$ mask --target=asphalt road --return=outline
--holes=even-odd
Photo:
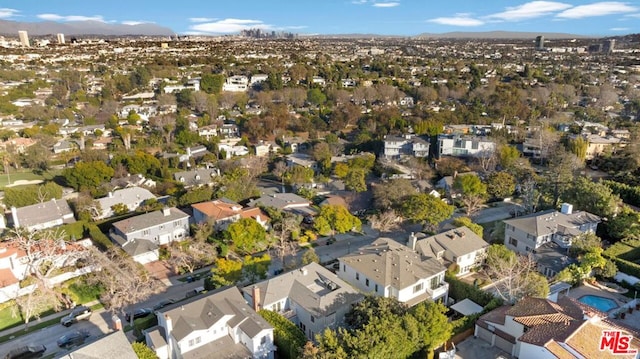
[[[84,343],[89,343],[113,331],[113,325],[112,314],[104,309],[94,311],[89,320],[81,321],[72,325],[68,328],[58,324],[18,337],[5,343],[0,344],[0,359],[9,351],[20,346],[35,344],[42,344],[47,348],[45,355],[55,354],[57,356],[63,355],[69,350],[58,348],[56,341],[62,336],[67,333],[76,330],[85,330],[91,335]],[[125,309],[129,311],[137,308],[152,307],[163,299],[170,299],[179,300],[185,298],[185,294],[190,290],[203,285],[203,281],[201,280],[191,283],[181,283],[166,287],[163,292],[153,295],[149,299]],[[118,313],[123,326],[127,325],[123,313]]]

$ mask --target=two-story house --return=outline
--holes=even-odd
[[[384,156],[388,159],[398,159],[404,156],[415,157],[427,157],[429,154],[429,150],[430,142],[418,136],[412,135],[406,135],[402,137],[388,135],[384,138]]]
[[[266,194],[256,199],[249,201],[248,206],[251,207],[257,207],[259,206],[275,208],[282,211],[286,211],[304,216],[313,216],[317,213],[311,206],[311,201],[304,198],[293,193],[274,193],[270,194]]]
[[[184,239],[189,235],[189,228],[190,216],[186,213],[176,208],[165,208],[161,210],[136,216],[120,221],[113,223],[109,236],[137,261],[144,264],[153,261],[158,260],[159,254],[159,246]]]
[[[466,226],[462,226],[442,233],[427,237],[421,233],[416,235],[412,234],[409,239],[409,247],[415,250],[423,256],[437,259],[443,261],[445,265],[455,263],[458,269],[457,275],[461,276],[466,274],[483,263],[489,244]]]
[[[242,289],[245,299],[255,310],[264,309],[274,311],[283,315],[298,326],[307,336],[308,340],[314,340],[316,334],[320,333],[327,328],[334,329],[345,325],[344,320],[345,314],[351,310],[353,304],[361,300],[363,295],[330,271],[316,263],[312,263],[299,269],[285,273]]]
[[[596,311],[572,298],[563,295],[556,303],[547,299],[529,297],[510,305],[498,308],[480,317],[476,322],[474,336],[504,351],[515,358],[524,359],[595,358],[605,358],[614,357],[612,351],[600,346],[604,330],[618,332],[622,335],[631,335],[630,348],[637,349],[640,344],[636,331],[619,322],[607,318],[606,313]],[[621,358],[637,358],[636,353],[626,355],[622,352]]]
[[[211,223],[216,230],[223,230],[227,228],[229,224],[237,221],[242,218],[251,218],[257,221],[262,227],[267,228],[270,219],[266,213],[257,207],[243,207],[239,204],[226,198],[222,198],[216,200],[192,204],[194,222],[199,224],[204,223]]]
[[[419,254],[408,247],[388,238],[379,238],[370,245],[360,248],[355,252],[339,258],[338,277],[364,292],[383,297],[392,297],[411,306],[426,300],[441,300],[446,303],[448,292],[448,284],[444,280],[446,268],[435,258],[424,258]]]
[[[230,287],[207,293],[203,296],[197,296],[163,308],[157,311],[158,325],[145,331],[146,344],[153,350],[160,359],[233,358],[274,358],[274,348],[273,327],[248,306],[237,287]]]
[[[437,147],[436,155],[438,158],[442,156],[458,156],[463,157],[467,156],[471,157],[488,156],[494,152],[496,148],[496,143],[492,140],[486,137],[452,134],[439,134],[437,140]]]
[[[504,244],[510,249],[518,253],[527,254],[536,250],[546,243],[554,242],[562,248],[569,248],[574,237],[583,233],[595,232],[601,220],[601,218],[593,214],[582,211],[573,212],[573,206],[566,203],[561,206],[561,211],[549,210],[507,220],[504,221],[505,225],[505,231]]]
[[[75,219],[74,215],[66,200],[62,199],[52,199],[48,201],[28,206],[17,208],[11,206],[11,218],[14,228],[25,228],[29,230],[40,230],[55,227],[63,224],[74,223]]]
[[[97,206],[101,211],[94,216],[95,219],[102,219],[110,217],[114,215],[113,206],[120,204],[126,206],[129,212],[135,211],[144,201],[157,198],[149,190],[138,187],[129,187],[111,192],[110,191],[106,197],[100,198],[95,200],[99,206]]]

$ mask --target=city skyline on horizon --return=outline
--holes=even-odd
[[[0,6],[0,19],[24,22],[35,22],[46,21],[63,22],[92,20],[112,24],[132,25],[150,23],[169,28],[177,34],[186,35],[217,35],[234,34],[246,29],[257,28],[266,31],[281,31],[305,34],[367,34],[412,36],[425,33],[508,31],[519,32],[543,32],[563,33],[590,36],[606,36],[640,33],[640,2],[619,1],[525,1],[514,3],[502,0],[492,0],[480,3],[473,0],[454,0],[444,4],[426,3],[415,0],[330,0],[320,3],[307,3],[271,4],[256,0],[246,0],[225,4],[224,8],[191,0],[183,0],[178,7],[165,0],[125,2],[121,0],[114,0],[107,3],[83,2],[76,0],[42,2],[38,0],[7,0]]]

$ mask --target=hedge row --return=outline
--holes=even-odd
[[[482,306],[483,308],[493,301],[492,306],[496,305],[495,302],[496,298],[491,294],[464,282],[452,275],[447,275],[446,280],[449,284],[449,296],[453,298],[457,301],[460,301],[467,298]]]
[[[278,313],[267,310],[260,310],[259,313],[266,321],[274,327],[274,340],[275,344],[278,348],[279,357],[287,359],[294,359],[298,357],[307,341],[305,334],[294,324]]]
[[[92,223],[87,223],[85,226],[85,230],[86,234],[90,237],[94,245],[105,252],[107,250],[114,245],[109,239],[98,227],[98,226]]]
[[[635,206],[640,206],[640,186],[631,186],[627,184],[614,181],[610,180],[604,180],[600,182],[606,186],[611,189],[613,193],[618,195],[626,203]]]
[[[640,278],[640,265],[618,257],[613,257],[606,255],[604,256],[607,257],[615,263],[619,271],[635,277]]]

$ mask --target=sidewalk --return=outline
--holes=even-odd
[[[65,316],[71,312],[73,308],[71,308],[42,317],[38,319],[33,320],[29,322],[29,328],[40,323],[55,319],[61,318]],[[22,324],[15,327],[7,329],[0,331],[0,336],[5,336],[13,334],[19,334],[19,332],[23,332],[27,329],[25,324]],[[84,305],[90,307],[97,304],[101,303],[97,300],[91,302],[83,304]]]

